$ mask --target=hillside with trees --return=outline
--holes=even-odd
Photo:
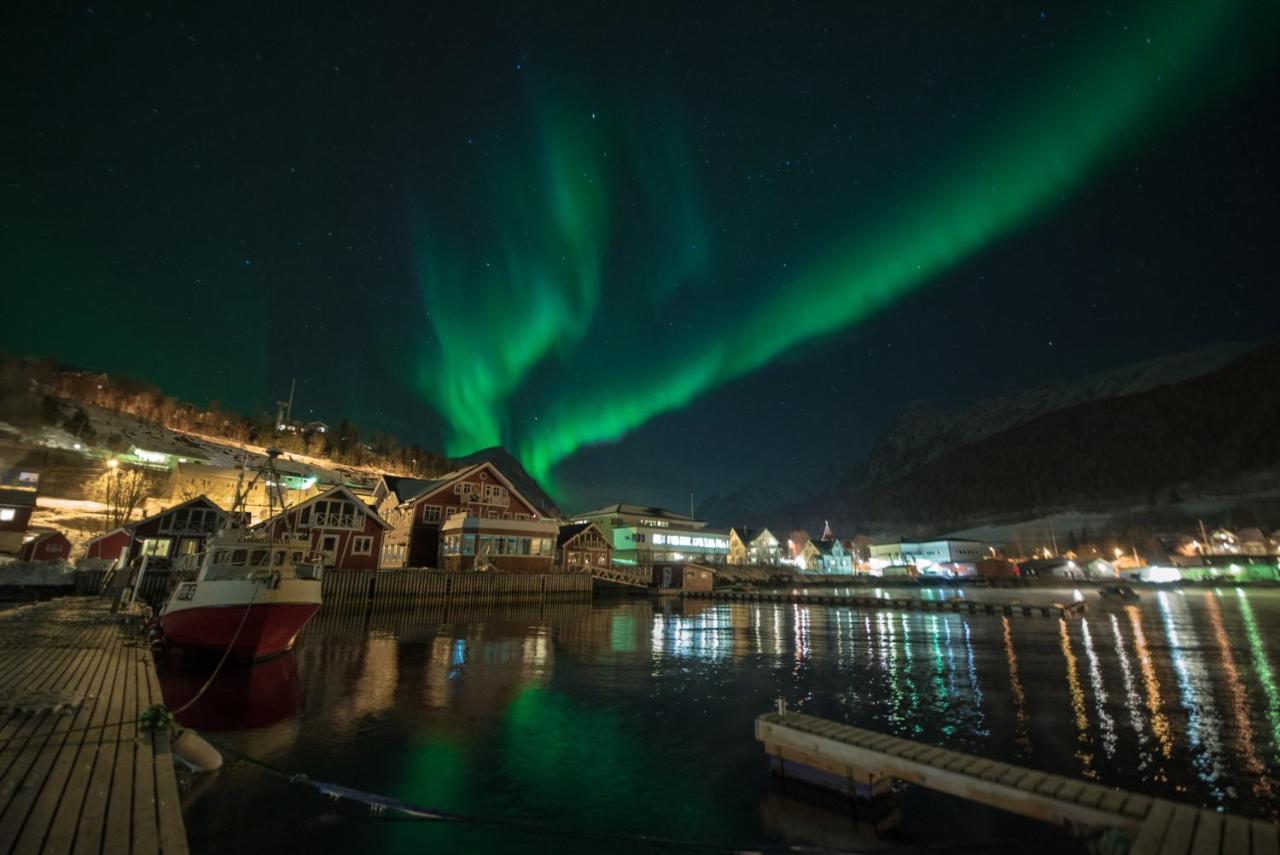
[[[406,443],[386,432],[362,430],[352,419],[343,418],[323,431],[303,429],[279,430],[273,414],[251,416],[226,410],[216,400],[202,407],[164,394],[158,387],[132,377],[95,373],[45,360],[22,358],[0,358],[0,420],[19,428],[40,426],[60,427],[81,440],[123,451],[124,438],[96,429],[88,411],[95,407],[169,429],[235,445],[274,446],[282,451],[320,458],[340,466],[362,467],[411,476],[431,476],[448,470],[447,458],[416,444]]]

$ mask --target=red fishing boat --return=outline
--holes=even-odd
[[[211,538],[204,552],[182,557],[175,569],[179,580],[157,619],[167,643],[226,652],[241,659],[262,659],[290,650],[298,634],[321,606],[321,563],[310,552],[309,540],[287,531],[273,538],[273,529],[250,533],[241,497],[249,492],[239,490],[226,527]],[[273,465],[278,452],[272,450],[257,477],[265,477],[270,497],[279,491],[280,480]]]

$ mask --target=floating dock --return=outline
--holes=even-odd
[[[146,729],[137,721],[149,707],[163,702],[148,640],[142,635],[139,617],[112,614],[106,599],[73,597],[0,613],[0,853],[184,853],[188,852],[168,731]]]
[[[858,608],[878,608],[910,611],[965,612],[972,614],[1042,616],[1047,617],[1071,617],[1084,614],[1087,608],[1082,600],[1064,603],[1030,604],[1019,601],[993,602],[970,600],[962,597],[934,600],[905,597],[882,597],[863,595],[800,594],[796,592],[713,591],[709,592],[681,592],[681,597],[733,602],[781,603],[805,605],[831,605]]]
[[[868,791],[875,793],[896,779],[1050,823],[1082,829],[1116,829],[1131,841],[1130,855],[1157,853],[1182,855],[1280,855],[1280,827],[1276,823],[1232,815],[986,759],[782,709],[759,716],[755,724],[756,738],[762,742],[777,774],[823,785],[853,795]]]

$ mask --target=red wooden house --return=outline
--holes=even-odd
[[[289,508],[256,526],[255,531],[270,528],[273,538],[280,539],[291,530],[295,533],[309,535],[313,553],[322,557],[323,567],[337,569],[377,569],[385,532],[392,527],[347,488],[339,485]]]
[[[480,519],[523,521],[535,521],[543,518],[534,506],[491,462],[485,461],[455,471],[429,481],[398,479],[398,487],[390,492],[375,490],[375,496],[383,492],[383,508],[389,507],[391,495],[400,500],[392,509],[385,511],[392,526],[386,537],[379,566],[386,568],[412,567],[431,568],[443,567],[441,528],[446,521],[460,514]]]
[[[153,568],[167,567],[174,558],[203,551],[208,538],[225,524],[228,514],[204,496],[200,496],[144,519],[99,536],[86,543],[86,558],[116,560],[126,551],[129,563],[140,556],[148,556]]]
[[[18,556],[18,560],[27,562],[38,561],[68,561],[71,553],[71,544],[67,537],[60,531],[49,529],[31,529],[27,534]]]

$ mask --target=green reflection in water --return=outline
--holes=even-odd
[[[1267,699],[1267,716],[1272,732],[1273,754],[1280,763],[1280,693],[1277,689],[1273,671],[1246,592],[1239,588],[1235,588],[1252,657],[1254,668]]]
[[[636,622],[633,614],[614,614],[611,620],[610,635],[611,649],[616,652],[633,652],[636,648]]]
[[[464,746],[436,734],[419,737],[401,757],[403,765],[400,781],[393,791],[394,796],[417,806],[469,813],[477,800],[471,790],[470,766]],[[475,844],[477,840],[473,829],[453,823],[427,822],[395,822],[371,826],[387,833],[391,849],[398,851],[420,851],[426,842],[447,849]],[[380,848],[371,844],[370,849]]]
[[[656,755],[670,756],[669,749],[643,744],[639,736],[621,717],[573,703],[565,696],[531,685],[518,692],[506,711],[502,759],[506,779],[521,790],[521,800],[539,815],[554,816],[571,807],[573,822],[586,829],[648,833],[661,826],[664,836],[698,839],[725,839],[734,835],[718,821],[706,788],[715,786],[706,771],[681,770],[677,764],[652,762]],[[630,820],[617,822],[622,804],[631,807],[622,813]]]

